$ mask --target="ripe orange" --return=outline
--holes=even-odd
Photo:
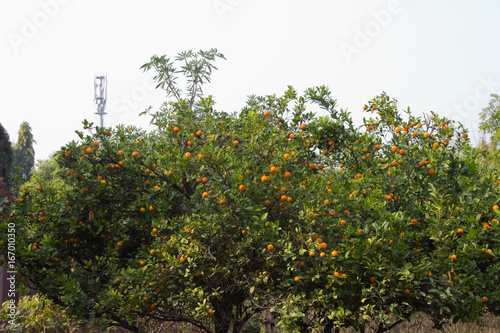
[[[147,263],[143,260],[144,261],[140,261],[140,265],[143,266]]]
[[[286,195],[282,195],[281,197],[281,201],[286,202],[287,202],[288,197]]]
[[[380,150],[381,148],[381,147],[378,143],[375,147],[376,150]]]
[[[483,297],[482,298],[482,299],[484,303],[488,302],[488,298],[485,296]]]
[[[247,232],[244,228],[241,232],[244,236]]]
[[[133,157],[136,157],[140,154],[136,151],[134,151],[132,154]]]
[[[177,127],[174,127],[173,131],[177,133],[178,132],[180,131],[179,127],[175,126]]]
[[[233,142],[234,146],[238,146],[239,145],[239,141],[235,140]]]
[[[341,220],[340,225],[344,226],[346,224],[346,220]]]
[[[340,277],[343,279],[346,279],[347,277],[347,276],[344,272],[343,275],[342,273]]]
[[[401,149],[399,153],[402,155],[406,154],[405,153],[405,150],[403,149]]]
[[[267,250],[272,251],[274,248],[275,247],[271,244],[270,243],[267,247]]]
[[[210,316],[214,316],[215,312],[215,311],[211,309],[208,311],[208,315]]]
[[[330,203],[331,202],[327,199],[324,200],[324,205],[329,205]]]
[[[118,241],[120,242],[117,242],[117,247],[122,247],[123,246],[123,242],[122,241]]]
[[[362,178],[362,174],[361,173],[357,173],[355,177],[359,179],[360,178]]]
[[[433,145],[434,148],[438,148],[439,147],[439,143],[438,142],[434,142]]]
[[[186,158],[190,158],[191,157],[191,153],[190,152],[186,152],[185,155]]]
[[[332,252],[332,256],[334,257],[338,256],[338,252],[335,250],[333,251]]]
[[[93,144],[94,147],[98,147],[99,146],[99,142],[98,141],[94,141]]]
[[[291,177],[291,173],[288,171],[286,171],[284,175],[286,179],[287,178],[290,178]]]
[[[196,133],[197,136],[201,136],[202,135],[202,131],[200,130],[199,129]]]
[[[488,249],[487,248],[486,253],[492,253],[494,252],[490,249]]]
[[[411,290],[407,288],[404,290],[404,294],[406,295],[410,295],[411,294]]]
[[[244,186],[243,184],[239,186],[239,190],[242,191],[244,191],[246,189],[245,184]]]
[[[93,150],[93,149],[89,147],[89,148],[86,149],[86,153],[88,154],[92,154]]]
[[[154,211],[155,210],[153,206],[149,206],[148,210],[149,208],[149,211]]]
[[[462,233],[465,231],[461,228],[459,228],[458,227],[457,232],[461,234]]]
[[[155,255],[156,254],[156,250],[155,249],[151,249],[150,252],[151,255]]]
[[[397,149],[397,146],[393,145],[391,148],[391,149],[394,153]]]
[[[202,194],[202,198],[206,199],[206,197],[207,199],[209,195],[208,192],[203,192]]]
[[[457,258],[458,257],[454,254],[449,257],[453,260],[456,260]]]
[[[99,182],[103,185],[106,185],[106,180],[102,179],[104,180],[102,180]]]
[[[286,158],[287,160],[290,156],[290,154],[286,153],[284,155],[285,160]]]
[[[140,211],[141,213],[145,213],[146,212],[146,208],[142,207],[141,206]]]
[[[268,110],[267,112],[266,110],[264,113],[264,116],[268,116],[269,114]]]
[[[435,175],[435,173],[436,173],[434,169],[430,169],[429,171],[429,175]]]
[[[301,130],[305,131],[306,129],[306,124],[301,124],[300,127]]]
[[[494,205],[493,208],[493,210],[499,210],[500,209],[498,205]]]
[[[312,170],[316,169],[316,165],[313,163],[312,162],[309,166],[311,170],[312,168]]]
[[[314,251],[310,251],[309,254],[309,256],[313,257],[314,255],[315,257],[315,252]]]
[[[178,259],[182,262],[185,262],[186,260],[186,258],[182,256]]]

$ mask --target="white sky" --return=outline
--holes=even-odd
[[[146,127],[149,119],[137,115],[150,105],[157,107],[164,98],[163,92],[152,89],[150,77],[138,69],[154,54],[175,56],[180,51],[216,48],[228,58],[219,62],[211,84],[205,88],[205,93],[214,95],[219,110],[230,111],[240,110],[249,94],[281,94],[289,84],[301,92],[307,87],[324,84],[330,87],[340,107],[349,109],[359,125],[363,116],[361,108],[367,101],[383,91],[399,101],[400,108],[410,107],[415,114],[427,113],[432,110],[460,121],[477,134],[478,114],[489,102],[491,93],[500,93],[500,0],[456,0],[452,1],[404,0],[360,0],[356,1],[326,0],[299,1],[295,0],[164,0],[130,1],[23,0],[0,2],[0,121],[15,143],[20,124],[24,121],[30,122],[36,142],[36,159],[46,159],[50,153],[77,137],[74,132],[85,118],[98,123],[93,102],[93,79],[96,74],[108,75],[107,126],[123,123]]]

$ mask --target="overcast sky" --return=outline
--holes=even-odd
[[[74,131],[81,128],[83,119],[98,122],[93,103],[93,79],[96,74],[105,74],[108,78],[107,127],[122,123],[146,127],[149,119],[137,115],[150,105],[157,107],[164,98],[164,93],[153,88],[150,76],[139,69],[153,54],[173,56],[181,51],[216,48],[228,58],[219,62],[211,84],[205,88],[205,94],[214,94],[218,109],[230,112],[242,109],[248,95],[282,93],[289,84],[301,92],[308,87],[323,84],[330,87],[339,106],[350,111],[358,125],[363,117],[361,109],[366,102],[383,91],[399,101],[400,109],[409,107],[418,115],[434,111],[460,121],[477,135],[478,114],[489,102],[491,93],[500,93],[500,0],[455,0],[451,1],[403,0],[313,0],[309,1],[213,0],[161,0],[133,1],[24,0],[0,1],[0,121],[15,143],[20,124],[24,121],[30,122],[36,142],[36,159],[44,159],[67,142],[76,139]]]

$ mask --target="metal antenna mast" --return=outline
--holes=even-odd
[[[103,127],[104,117],[107,113],[104,112],[106,104],[107,96],[107,77],[103,75],[96,75],[94,81],[94,103],[97,109],[96,114],[100,116],[100,126]]]

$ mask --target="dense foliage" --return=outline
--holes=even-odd
[[[30,180],[31,172],[34,168],[35,164],[35,154],[33,144],[35,143],[32,132],[31,128],[28,122],[23,122],[20,127],[18,134],[18,138],[16,143],[13,148],[14,158],[14,165],[19,168],[18,175],[22,183]]]
[[[339,110],[326,87],[310,88],[301,96],[290,86],[282,96],[251,96],[241,112],[230,114],[215,111],[213,97],[201,97],[200,85],[208,80],[215,59],[222,56],[213,50],[199,53],[185,52],[174,59],[184,64],[178,71],[173,60],[154,56],[144,69],[157,71],[158,84],[172,96],[157,112],[147,111],[157,129],[149,133],[133,127],[99,128],[85,121],[78,141],[70,142],[56,154],[55,182],[38,178],[27,185],[15,203],[8,208],[12,215],[8,220],[17,224],[19,270],[34,283],[38,291],[57,304],[68,306],[68,312],[102,324],[123,326],[137,333],[144,319],[188,322],[207,332],[241,331],[252,316],[265,311],[271,315],[269,324],[276,324],[291,332],[352,327],[361,332],[371,325],[381,332],[419,314],[428,314],[439,327],[445,319],[477,319],[485,310],[500,314],[499,265],[498,183],[493,177],[482,178],[463,128],[435,113],[421,118],[398,110],[396,101],[383,94],[366,103],[363,128],[356,128],[347,112]],[[185,98],[174,78],[180,70],[189,81]],[[308,111],[319,105],[323,116]],[[0,238],[6,239],[4,221]]]

